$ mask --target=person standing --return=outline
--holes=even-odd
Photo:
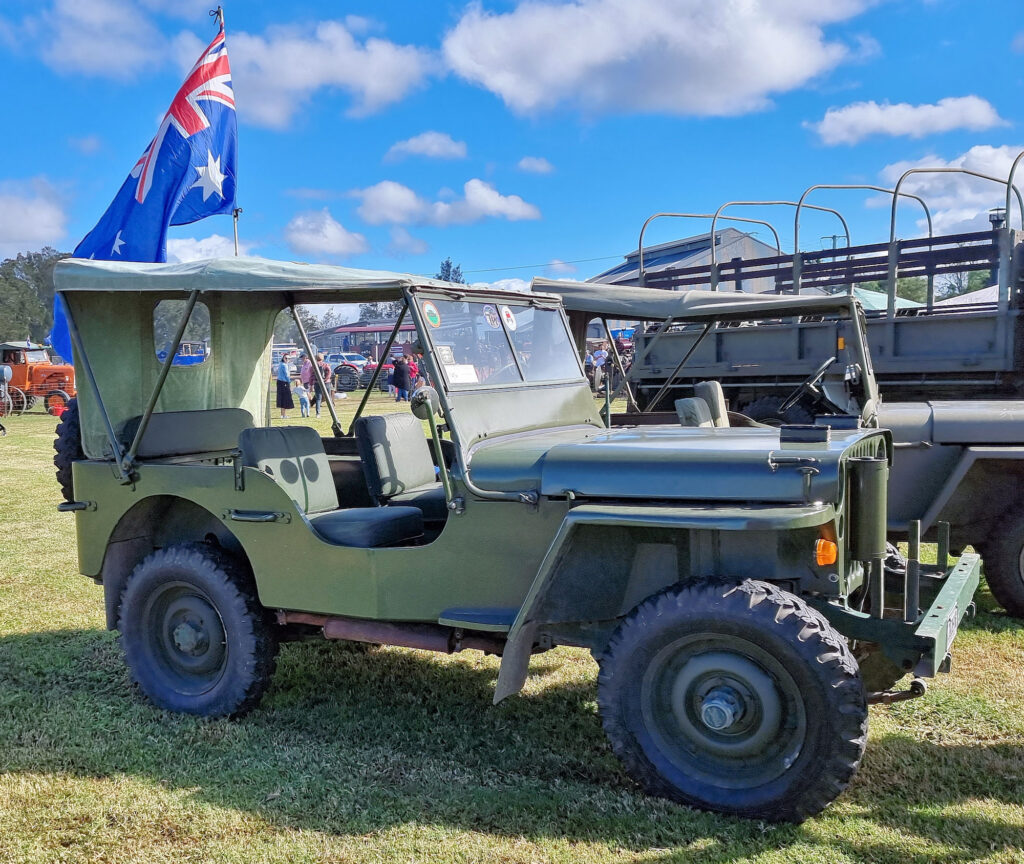
[[[319,378],[314,374],[311,366],[310,374],[313,381],[315,396],[315,406],[316,418],[320,417],[320,408],[323,401],[330,398],[329,384],[331,372],[330,366],[325,362],[322,354],[318,352],[315,356],[315,362],[320,374]],[[324,382],[322,387],[320,381]]]
[[[300,364],[299,377],[301,382],[308,390],[312,391],[313,376],[312,367],[312,363],[309,357],[304,353],[300,355]]]
[[[293,391],[294,395],[298,397],[301,417],[308,418],[310,413],[310,409],[309,390],[300,382],[296,382]]]
[[[287,419],[287,411],[294,408],[294,404],[290,387],[290,370],[289,363],[290,355],[283,354],[276,370],[276,406],[281,410],[281,419]]]
[[[396,358],[394,366],[394,384],[396,391],[395,401],[409,401],[413,381],[412,381],[409,367],[405,357]]]
[[[606,368],[606,362],[608,357],[607,344],[602,341],[593,355],[595,389],[600,390],[604,382]]]

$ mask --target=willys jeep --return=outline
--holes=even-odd
[[[67,260],[56,265],[56,286],[66,305],[81,388],[78,409],[64,416],[57,444],[68,500],[60,509],[75,512],[80,571],[103,584],[108,627],[118,630],[132,678],[156,706],[201,715],[239,715],[255,707],[269,684],[279,641],[313,636],[452,652],[471,648],[502,656],[494,702],[521,690],[532,654],[560,645],[588,647],[599,663],[598,704],[613,750],[646,790],[690,805],[766,820],[801,820],[827,806],[851,780],[865,748],[869,700],[919,695],[921,686],[882,695],[867,693],[858,662],[881,656],[897,673],[929,676],[948,669],[950,647],[978,581],[979,557],[965,554],[950,569],[909,573],[905,585],[884,584],[886,489],[891,447],[887,432],[871,428],[683,426],[605,428],[557,295],[504,293],[396,274],[238,258],[172,266]],[[391,341],[409,317],[415,326],[429,382],[393,414],[365,414],[371,383],[348,430],[333,415],[331,437],[307,427],[271,424],[267,385],[275,316],[298,303],[356,303],[404,301]],[[176,345],[197,302],[206,304],[211,324],[209,358],[193,367],[158,362],[153,337],[154,308],[172,300],[181,307]],[[105,350],[115,329],[121,354]]]

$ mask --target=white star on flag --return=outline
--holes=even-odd
[[[199,177],[190,189],[198,187],[202,190],[204,203],[214,192],[223,199],[223,183],[227,176],[220,171],[220,155],[215,160],[211,153],[208,149],[208,162],[206,166],[196,166]]]
[[[117,233],[112,246],[111,255],[119,255],[121,246],[125,245],[125,242],[121,238],[122,231],[119,230]]]

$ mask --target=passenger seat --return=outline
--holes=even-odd
[[[423,536],[423,518],[420,509],[414,506],[340,508],[331,470],[321,439],[314,429],[307,427],[246,428],[238,438],[244,465],[256,468],[271,478],[287,492],[300,511],[306,514],[314,530],[326,541],[337,545],[364,548],[405,545]]]
[[[439,482],[427,440],[420,421],[411,414],[370,415],[361,417],[356,421],[354,433],[371,497],[383,506],[411,505],[420,509],[426,522],[443,522],[449,515],[443,485]]]

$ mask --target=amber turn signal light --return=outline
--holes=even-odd
[[[815,546],[815,562],[817,566],[822,567],[831,565],[836,563],[838,554],[838,548],[836,543],[830,540],[824,539],[817,539]]]

